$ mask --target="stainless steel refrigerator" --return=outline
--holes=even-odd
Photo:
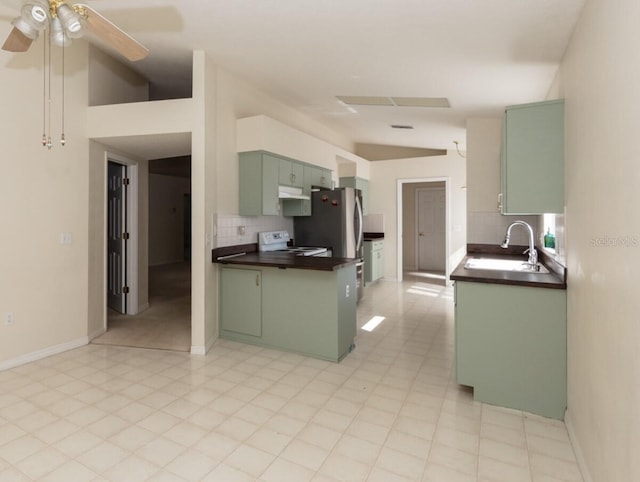
[[[358,299],[362,298],[364,284],[363,269],[363,219],[361,190],[349,187],[330,190],[320,190],[311,192],[311,216],[294,218],[294,243],[299,246],[309,246],[326,247],[331,250],[333,257],[354,258],[358,260],[356,267],[357,275],[356,283],[358,294]]]

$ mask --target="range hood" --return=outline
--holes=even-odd
[[[289,186],[279,186],[279,193],[278,195],[279,199],[311,200],[309,196],[303,194],[302,188],[293,187]]]

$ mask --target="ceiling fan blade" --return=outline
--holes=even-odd
[[[82,4],[74,6],[79,8],[85,20],[85,24],[88,31],[94,34],[129,60],[134,61],[140,60],[148,56],[149,50],[126,33],[100,14],[86,5]]]
[[[14,27],[11,31],[5,42],[2,47],[3,50],[11,52],[24,52],[28,50],[33,40],[24,35],[21,31]]]

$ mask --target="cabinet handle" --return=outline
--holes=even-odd
[[[256,277],[256,286],[259,287],[260,285],[260,281],[259,274],[257,274]]]
[[[497,207],[500,212],[502,212],[503,206],[503,193],[499,193],[498,196]]]
[[[295,183],[296,175],[293,173],[290,174],[290,179],[292,183]]]

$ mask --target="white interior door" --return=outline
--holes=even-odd
[[[445,272],[446,268],[446,193],[445,188],[418,188],[416,194],[417,236],[418,270]]]
[[[127,313],[127,294],[129,290],[127,286],[127,242],[128,238],[126,212],[127,203],[126,190],[127,166],[109,161],[108,166],[108,219],[107,224],[108,274],[107,291],[108,307],[118,312]]]

